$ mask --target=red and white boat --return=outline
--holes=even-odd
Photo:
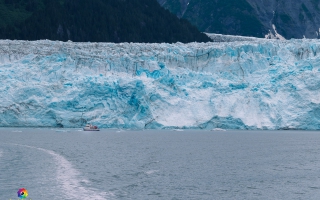
[[[92,124],[88,124],[82,129],[85,131],[100,131],[98,127],[96,126],[90,125]]]

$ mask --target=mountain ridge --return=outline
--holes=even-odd
[[[159,4],[168,9],[179,17],[187,19],[201,31],[213,33],[260,37],[264,37],[270,32],[275,34],[274,26],[279,34],[283,36],[287,39],[295,38],[299,39],[304,37],[309,38],[319,38],[320,16],[320,0],[238,0],[220,1],[200,0],[196,1],[186,0],[158,0]]]

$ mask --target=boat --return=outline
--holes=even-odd
[[[88,124],[82,129],[85,131],[100,131],[100,129],[96,126],[90,125],[92,124]]]

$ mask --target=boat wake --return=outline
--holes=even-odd
[[[44,152],[50,155],[54,160],[56,164],[57,170],[57,180],[60,184],[62,188],[61,188],[67,200],[68,199],[87,199],[102,200],[106,200],[108,196],[112,196],[113,195],[106,192],[101,192],[96,190],[92,188],[88,188],[81,185],[81,181],[82,183],[84,181],[77,178],[80,174],[72,165],[67,159],[55,152],[54,151],[27,145],[13,144],[16,145],[39,150]],[[86,182],[88,182],[87,179]],[[1,153],[0,156],[1,158]]]

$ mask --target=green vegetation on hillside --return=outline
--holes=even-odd
[[[44,5],[42,0],[0,0],[0,28],[4,28],[4,27],[16,25],[24,21],[29,18],[32,14],[32,13],[36,11],[44,8]]]
[[[77,42],[84,42],[88,41],[95,42],[176,42],[205,42],[211,40],[204,34],[199,32],[196,27],[190,24],[187,20],[179,19],[168,11],[160,7],[156,0],[132,0],[128,1],[124,0],[0,0],[0,39],[7,39],[34,40],[42,39],[59,40],[65,41],[70,40]]]

